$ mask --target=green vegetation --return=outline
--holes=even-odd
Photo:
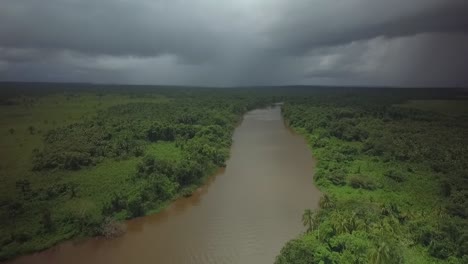
[[[454,100],[412,100],[400,105],[400,106],[405,107],[418,109],[426,111],[430,111],[445,114],[454,116],[467,115],[468,113],[468,107],[467,100],[458,99]]]
[[[468,119],[465,111],[468,101],[419,100],[403,103],[415,95],[396,90],[384,92],[380,95],[370,91],[316,94],[312,97],[287,99],[282,111],[290,126],[305,136],[318,162],[314,181],[325,194],[320,203],[320,210],[313,212],[307,209],[302,218],[306,231],[303,235],[287,243],[275,263],[468,263]],[[428,91],[420,91],[419,98],[423,94]]]
[[[173,87],[169,89],[129,89],[125,91],[115,88],[93,93],[85,89],[71,89],[38,92],[33,89],[4,95],[0,103],[1,116],[0,167],[1,174],[0,197],[0,260],[46,248],[66,239],[98,235],[110,237],[122,232],[122,228],[118,221],[156,212],[181,195],[188,195],[219,167],[223,166],[229,155],[232,132],[244,113],[250,109],[265,106],[272,102],[256,96],[247,96],[244,92],[234,91],[216,92],[200,88],[194,92],[189,89]]]
[[[80,85],[63,88],[56,85],[51,88],[39,85],[30,88],[25,84],[0,91],[0,260],[47,248],[66,239],[99,235],[111,238],[121,233],[123,228],[119,221],[160,211],[175,198],[188,195],[228,159],[232,133],[245,111],[284,101],[283,113],[290,126],[307,139],[318,162],[314,180],[324,194],[318,211],[305,210],[301,220],[307,232],[286,244],[277,258],[278,263],[468,263],[468,127],[467,102],[457,92],[432,89],[344,89],[291,87],[272,89],[218,89],[171,87],[132,87]]]

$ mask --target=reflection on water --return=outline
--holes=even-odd
[[[316,208],[320,196],[312,181],[314,163],[305,141],[285,127],[279,106],[272,108],[252,111],[245,116],[243,121],[234,134],[230,158],[225,169],[221,170],[191,197],[179,199],[161,213],[128,221],[126,234],[120,238],[109,240],[95,238],[80,242],[67,242],[44,252],[19,258],[13,263],[253,263],[272,263],[285,242],[302,232],[301,215],[305,208]]]

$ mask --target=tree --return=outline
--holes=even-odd
[[[323,194],[325,195],[321,197],[319,203],[320,208],[324,209],[331,208],[335,207],[335,199],[326,194]]]
[[[313,217],[314,219],[314,214],[310,209],[306,209],[303,214],[302,217],[302,222],[305,227],[307,227],[307,228],[306,232],[309,233],[313,231],[314,227],[314,222]]]
[[[377,246],[377,247],[372,250],[371,251],[369,255],[369,263],[372,264],[391,264],[395,263],[396,264],[403,263],[403,258],[398,249],[395,245],[390,244],[388,241],[382,240]]]
[[[28,127],[28,130],[31,135],[34,134],[35,130],[35,127],[31,125],[31,126]]]
[[[137,196],[129,198],[128,205],[128,210],[129,212],[131,217],[135,217],[142,216],[144,213],[144,209],[142,204],[143,202],[140,195],[139,197],[137,194]]]
[[[16,182],[16,188],[21,190],[21,191],[24,197],[25,196],[31,191],[30,185],[30,182],[28,180],[24,179]]]
[[[70,193],[70,198],[75,198],[77,195],[78,187],[76,183],[72,183],[68,185],[68,186]]]
[[[354,231],[363,229],[364,225],[363,221],[359,219],[356,212],[352,211],[345,211],[343,212],[335,212],[331,215],[330,219],[331,225],[333,229],[336,234],[340,234],[347,233],[352,234]]]
[[[331,224],[333,229],[336,234],[340,234],[345,233],[349,231],[347,225],[347,219],[345,215],[341,213],[337,213],[337,214],[332,215],[331,220],[330,218]]]
[[[110,216],[117,212],[118,212],[126,208],[128,203],[127,198],[125,197],[121,194],[117,193],[113,193],[110,200],[104,204],[104,205],[102,209],[102,214],[106,216]]]
[[[11,217],[15,217],[22,213],[23,209],[23,204],[21,202],[15,201],[13,202],[11,202],[7,207],[7,211],[9,216]]]
[[[390,253],[390,248],[388,244],[386,242],[382,241],[378,246],[378,247],[373,249],[371,253],[369,258],[369,262],[372,264],[381,264],[390,263],[391,254]]]
[[[288,264],[292,263],[296,264],[335,263],[332,253],[329,248],[327,244],[322,242],[318,241],[316,237],[312,235],[305,235],[301,237],[301,238],[289,241],[281,250],[280,255],[276,259],[275,264]]]
[[[53,228],[53,223],[51,213],[51,211],[47,208],[42,212],[41,223],[42,226],[46,232],[50,232]]]

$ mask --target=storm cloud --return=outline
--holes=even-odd
[[[392,0],[246,0],[230,1],[208,0],[40,0],[1,0],[0,5],[0,81],[48,81],[229,86],[244,85],[272,85],[295,84],[431,86],[466,86],[468,81],[468,4],[463,0]]]

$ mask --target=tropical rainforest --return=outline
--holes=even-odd
[[[1,111],[0,166],[0,260],[44,249],[67,239],[94,236],[113,237],[124,231],[120,221],[158,212],[179,196],[188,196],[218,169],[224,166],[229,156],[233,131],[247,111],[283,101],[282,112],[287,124],[306,139],[318,164],[309,181],[323,192],[319,211],[305,208],[304,215],[291,216],[304,223],[305,232],[287,243],[276,258],[278,264],[293,263],[468,263],[468,116],[466,94],[462,90],[426,89],[388,89],[313,87],[202,88],[198,87],[108,86],[101,85],[2,84],[0,106]]]
[[[246,111],[272,104],[264,97],[251,96],[233,91],[219,93],[202,90],[173,89],[147,90],[110,91],[56,90],[39,92],[27,90],[26,95],[17,91],[10,95],[6,89],[1,106],[2,110],[1,165],[0,259],[6,259],[16,255],[47,248],[65,239],[98,235],[114,236],[121,232],[119,221],[157,212],[175,198],[184,195],[190,195],[205,179],[221,167],[229,156],[232,132]]]
[[[289,125],[306,138],[318,163],[314,179],[316,184],[325,193],[320,201],[320,211],[306,209],[301,217],[307,232],[286,244],[275,262],[279,264],[288,263],[468,263],[468,101],[441,94],[435,95],[426,90],[409,92],[402,90],[372,91],[362,92],[323,93],[315,96],[287,100],[283,108],[283,113]]]

